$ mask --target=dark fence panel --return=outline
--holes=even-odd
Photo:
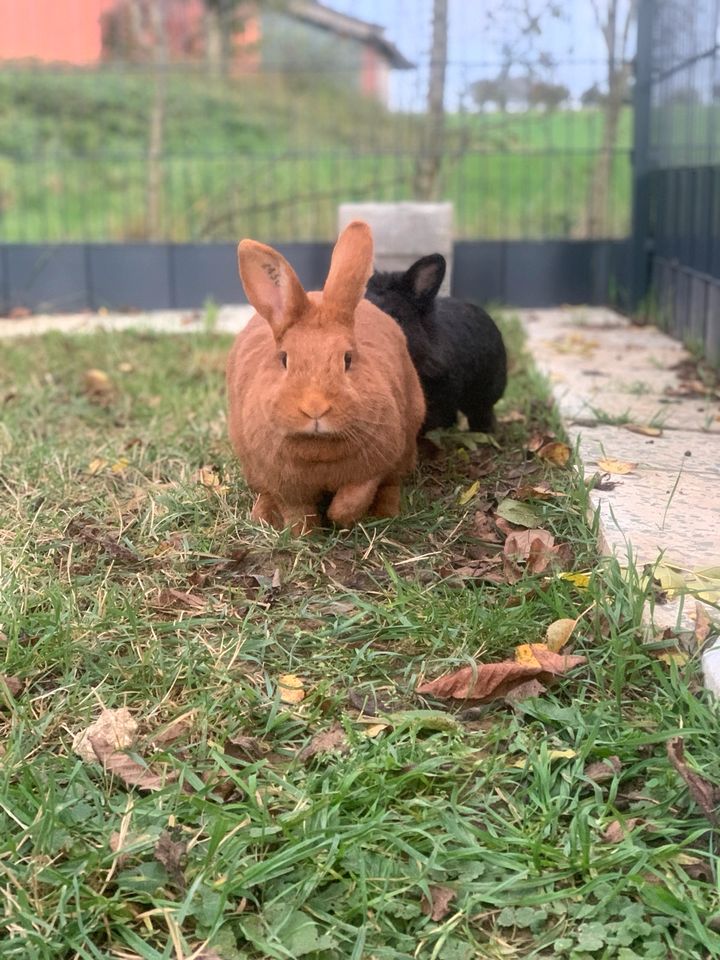
[[[210,299],[218,303],[245,303],[245,297],[238,277],[235,244],[118,244],[36,245],[0,245],[0,315],[21,307],[37,313],[56,313],[105,308],[115,310],[198,308]],[[626,303],[630,279],[629,241],[533,241],[459,241],[454,248],[453,294],[486,303],[496,302],[518,307],[535,307],[577,304]],[[328,272],[332,247],[330,243],[276,243],[276,248],[291,262],[307,289],[321,288]]]
[[[641,0],[640,9],[636,96],[635,208],[636,300],[647,315],[674,334],[703,351],[711,362],[720,364],[720,120],[720,0]]]

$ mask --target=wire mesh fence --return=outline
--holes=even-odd
[[[672,332],[693,343],[715,362],[720,362],[720,0],[658,0],[651,4],[645,0],[640,30],[647,30],[646,54],[639,61],[649,120],[645,142],[639,143],[640,189],[647,203],[637,227],[649,255],[647,266],[649,272],[648,311]]]
[[[426,0],[323,4],[290,0],[238,5],[228,0],[67,0],[61,33],[52,30],[50,0],[0,0],[4,40],[0,37],[0,240],[7,242],[164,240],[177,241],[233,240],[244,234],[275,240],[326,240],[335,233],[337,204],[343,201],[424,199],[417,171],[429,149],[440,158],[434,196],[454,202],[456,234],[462,238],[520,238],[622,236],[629,230],[631,107],[623,104],[614,141],[607,147],[602,59],[559,56],[567,47],[558,41],[546,63],[508,46],[507,29],[489,29],[490,3],[451,0],[442,143],[433,143],[425,102],[430,64],[431,3]],[[560,20],[555,33],[570,32],[573,24]],[[367,20],[349,12],[364,9]]]

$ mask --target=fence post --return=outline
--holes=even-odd
[[[632,161],[633,183],[632,234],[632,257],[630,310],[637,311],[649,291],[652,248],[652,239],[650,235],[650,190],[649,185],[650,163],[650,133],[652,66],[652,28],[655,0],[639,0],[638,6],[634,96],[633,95],[634,117]]]

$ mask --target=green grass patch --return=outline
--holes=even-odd
[[[506,325],[513,361],[511,386],[499,412],[524,414],[499,428],[499,449],[451,444],[442,458],[424,464],[408,486],[403,518],[297,540],[249,524],[250,499],[225,439],[223,366],[229,340],[208,332],[175,337],[133,333],[7,342],[0,360],[0,613],[2,673],[23,683],[20,694],[0,686],[0,881],[4,896],[0,957],[38,960],[177,960],[205,942],[223,960],[474,958],[703,958],[720,954],[715,838],[666,756],[665,741],[681,732],[691,765],[719,783],[718,714],[698,686],[695,663],[679,669],[657,661],[640,642],[641,587],[637,579],[596,558],[585,489],[572,472],[539,464],[525,454],[528,435],[558,428],[543,384],[523,354],[518,327]],[[592,572],[587,590],[551,574],[525,575],[515,584],[461,581],[451,569],[477,558],[474,512],[512,491],[521,481],[545,481],[567,496],[535,505],[544,527],[573,548],[576,568]],[[571,645],[589,660],[537,699],[471,708],[423,701],[413,693],[417,681],[478,659],[502,660],[520,643],[539,642],[552,621],[584,612]],[[73,753],[73,737],[99,715],[101,706],[128,707],[139,726],[136,753],[173,779],[159,792],[141,792]],[[346,752],[301,756],[315,736],[339,727]],[[449,887],[454,895],[443,918],[434,921],[421,907],[432,887]],[[106,370],[113,389],[98,402],[87,396],[82,380],[89,367]],[[307,696],[298,706],[281,702],[277,679],[285,673],[301,677]],[[621,772],[601,784],[587,778],[586,764],[617,756]],[[157,731],[189,714],[182,736],[163,745]],[[602,840],[616,819],[629,825],[619,843]],[[211,467],[221,488],[198,483],[199,468]],[[457,497],[478,479],[478,492],[464,507]]]

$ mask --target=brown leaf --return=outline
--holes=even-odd
[[[174,841],[167,831],[163,831],[154,847],[154,857],[165,869],[173,882],[180,891],[184,892],[186,885],[183,869],[183,865],[187,848],[187,843],[182,841]]]
[[[195,710],[190,710],[161,727],[152,735],[151,739],[153,743],[159,746],[165,746],[187,735],[192,727],[197,711]]]
[[[487,514],[481,511],[477,511],[474,516],[473,527],[472,534],[480,540],[493,543],[500,543],[500,538],[492,518]]]
[[[508,703],[513,704],[528,699],[541,696],[545,693],[547,688],[536,679],[531,679],[519,684],[513,688],[505,695],[505,699]]]
[[[526,448],[529,452],[536,452],[553,439],[554,434],[547,435],[535,431],[529,438]]]
[[[570,447],[566,444],[556,441],[545,444],[537,450],[537,456],[554,466],[561,467],[565,467],[570,459],[571,451]]]
[[[524,423],[526,420],[526,416],[519,411],[512,411],[503,415],[498,418],[498,423],[502,424],[519,423]]]
[[[142,558],[134,551],[118,543],[108,531],[102,531],[99,526],[81,515],[72,519],[66,528],[65,536],[88,546],[95,546],[114,559],[133,564],[142,562]]]
[[[197,594],[186,592],[173,588],[163,588],[158,593],[151,605],[157,609],[167,612],[205,612],[208,603],[205,598]]]
[[[20,694],[23,688],[23,682],[15,677],[3,674],[0,674],[0,684],[4,684],[7,688],[11,696],[16,697]]]
[[[503,552],[505,556],[520,559],[526,561],[526,570],[531,573],[539,573],[544,571],[552,560],[554,549],[554,536],[543,529],[529,529],[520,531],[515,531],[508,535],[504,545]]]
[[[601,835],[601,839],[607,843],[618,843],[626,836],[630,833],[639,821],[639,818],[629,818],[624,821],[616,820],[612,821]]]
[[[509,661],[463,667],[432,681],[426,682],[416,688],[416,693],[429,695],[444,699],[469,699],[487,701],[505,696],[514,688],[530,679],[535,678],[542,682],[565,673],[569,670],[586,662],[586,658],[581,656],[564,656],[540,648],[544,645],[531,645],[537,664],[532,664]]]
[[[441,922],[450,911],[450,903],[457,895],[456,891],[449,887],[442,885],[429,885],[430,900],[423,895],[421,902],[421,907],[423,914],[430,917],[434,922]]]
[[[148,767],[128,755],[115,749],[112,743],[100,736],[94,736],[90,738],[90,743],[98,760],[102,762],[105,770],[117,776],[127,785],[150,791],[161,789],[175,777],[172,773],[166,776],[162,776],[152,773]]]
[[[234,738],[230,738],[225,741],[224,748],[224,753],[229,756],[248,762],[253,762],[263,757],[268,751],[268,747],[260,740],[254,737],[241,735]]]
[[[686,783],[693,798],[705,815],[710,823],[714,825],[718,824],[716,808],[720,794],[720,790],[699,774],[689,768],[685,761],[684,748],[684,741],[682,737],[673,737],[667,743],[667,752],[669,760]]]
[[[696,601],[695,608],[695,621],[694,636],[697,646],[701,647],[709,635],[712,624],[711,620],[705,607],[701,602]]]
[[[335,724],[327,730],[316,734],[306,746],[300,752],[298,757],[302,760],[307,760],[319,754],[330,753],[345,753],[348,749],[348,745],[344,729],[340,724]]]
[[[92,744],[92,738],[98,738],[107,745],[111,752],[115,750],[122,750],[130,747],[134,744],[137,733],[138,725],[126,707],[116,709],[104,709],[97,720],[84,730],[75,735],[72,745],[72,750],[86,762],[93,763],[98,759],[96,751]]]
[[[597,783],[601,783],[612,779],[615,775],[620,773],[622,769],[622,764],[618,756],[610,756],[602,760],[594,762],[585,767],[584,773],[587,778]]]
[[[548,500],[568,496],[564,493],[559,491],[552,490],[548,484],[544,483],[540,483],[536,485],[523,485],[518,488],[514,495],[517,500]]]

